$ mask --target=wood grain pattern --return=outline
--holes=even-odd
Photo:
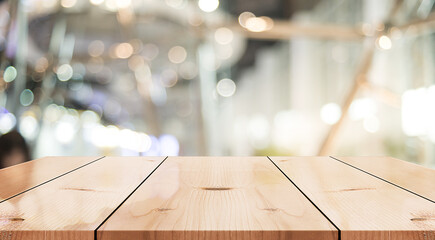
[[[38,159],[6,168],[0,170],[0,202],[1,202],[8,198],[52,179],[95,160],[102,157],[45,157]]]
[[[296,239],[300,240],[311,239],[315,240],[338,239],[337,229],[304,197],[266,157],[169,157],[153,174],[98,230],[97,239],[102,240],[122,240],[132,239],[139,240],[196,239],[254,239]]]
[[[347,163],[377,176],[411,191],[416,193],[433,201],[435,201],[435,170],[423,167],[412,163],[389,157],[334,157]]]
[[[435,204],[429,201],[351,167],[345,164],[328,157],[270,157],[285,173],[337,226],[341,231],[342,240],[364,239],[395,240],[403,239],[412,240],[433,240],[435,228]]]
[[[102,159],[59,178],[22,194],[0,204],[0,239],[17,240],[26,240],[30,239],[37,240],[64,239],[71,240],[94,239],[94,231],[110,214],[158,165],[165,158],[161,157],[130,157],[126,158],[120,157],[106,157]]]

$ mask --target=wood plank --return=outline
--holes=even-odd
[[[103,157],[93,157],[45,157],[2,169],[0,169],[0,203],[5,200],[13,196],[51,180],[59,176]]]
[[[332,221],[341,231],[341,240],[369,239],[390,240],[400,239],[407,240],[420,240],[433,239],[435,227],[435,204],[415,195],[338,161],[328,157],[270,157],[285,173]]]
[[[337,239],[339,234],[336,229],[292,184],[266,157],[170,157],[156,171],[98,230],[97,239],[102,240],[134,240],[198,239],[274,239],[302,240],[311,239],[316,240]]]
[[[353,166],[368,172],[381,178],[431,200],[431,201],[435,202],[435,170],[423,167],[419,165],[393,158],[389,157],[334,157]]]
[[[165,157],[106,157],[98,161],[25,193],[11,199],[0,204],[0,236],[5,236],[11,240],[24,240],[30,239],[37,240],[64,239],[71,240],[94,239],[94,231],[127,197],[162,161]]]

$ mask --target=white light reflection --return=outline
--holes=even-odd
[[[203,11],[208,13],[211,12],[215,11],[218,7],[219,5],[219,1],[217,0],[199,0],[198,3],[199,8]]]
[[[159,138],[159,140],[161,148],[161,154],[159,155],[172,156],[178,156],[179,152],[179,143],[175,136],[170,135],[168,134],[164,134],[166,135],[161,135]]]
[[[76,131],[76,119],[73,117],[69,115],[64,115],[55,126],[55,134],[56,140],[60,142],[61,143],[65,144],[69,143],[74,139]]]
[[[15,116],[11,113],[2,113],[4,114],[0,114],[0,131],[3,135],[4,134],[8,132],[14,128],[16,124],[16,120]]]
[[[377,43],[378,47],[384,50],[388,50],[391,49],[392,45],[392,41],[391,40],[388,36],[384,35],[382,36],[377,39]]]
[[[56,72],[57,74],[58,79],[61,81],[68,81],[73,75],[73,71],[72,67],[68,64],[64,64],[59,67],[58,68]]]
[[[334,124],[340,119],[341,115],[341,109],[339,105],[335,103],[328,103],[323,106],[321,110],[321,117],[322,121],[329,125],[333,125]]]
[[[224,78],[217,83],[216,89],[218,94],[224,97],[230,97],[235,94],[236,89],[236,85],[233,80],[226,78]]]
[[[38,123],[37,119],[33,116],[32,115],[28,115],[26,116],[22,116],[20,120],[19,126],[20,132],[23,136],[24,137],[29,140],[33,140],[36,137],[38,129]]]

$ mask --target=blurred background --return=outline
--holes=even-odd
[[[0,158],[15,155],[25,159],[54,155],[121,155],[125,156],[186,155],[308,155],[391,156],[435,168],[435,21],[434,0],[132,0],[2,0],[0,4],[0,134]]]

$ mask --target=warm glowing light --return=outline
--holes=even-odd
[[[222,45],[231,43],[233,39],[233,33],[230,29],[223,27],[218,29],[217,29],[214,36],[217,43],[222,44]]]
[[[388,36],[384,35],[380,37],[379,37],[377,41],[378,47],[384,50],[388,50],[391,49],[392,45],[392,41],[391,40]]]
[[[122,44],[118,44],[115,49],[115,53],[116,57],[123,59],[129,58],[133,53],[133,48],[131,44],[129,43],[120,43]]]
[[[135,16],[133,10],[129,8],[119,8],[117,15],[117,18],[120,23],[124,25],[127,25],[132,23],[134,19]],[[132,44],[133,48],[134,50],[134,46]]]
[[[261,16],[263,17],[259,17],[264,20],[266,24],[266,29],[264,30],[269,30],[273,28],[274,24],[273,18],[272,20],[271,18],[266,16]]]
[[[43,57],[42,57],[38,59],[35,64],[35,71],[40,73],[45,72],[48,67],[49,64],[47,58]]]
[[[66,81],[70,80],[73,75],[73,70],[70,64],[64,64],[59,67],[58,67],[56,72],[57,76],[60,81]]]
[[[184,62],[187,56],[187,52],[186,52],[185,48],[184,48],[180,46],[176,46],[174,47],[173,47],[169,50],[168,55],[169,60],[173,63],[177,63],[176,64]]]
[[[218,7],[219,5],[219,1],[217,0],[199,0],[198,3],[199,8],[203,11],[206,12],[211,12],[215,11]]]
[[[119,8],[126,8],[130,7],[131,3],[132,3],[131,0],[116,0],[116,6]]]
[[[377,107],[376,102],[372,99],[368,98],[365,98],[361,99],[357,99],[353,101],[350,107],[349,111],[349,115],[352,120],[358,120],[363,119],[368,116],[373,115],[377,112]]]
[[[246,27],[249,31],[256,32],[261,32],[267,30],[267,23],[265,20],[265,19],[258,17],[255,17],[247,19],[246,23]]]
[[[71,8],[75,6],[77,2],[77,0],[61,0],[61,6],[65,8]]]
[[[218,94],[224,97],[230,97],[235,94],[236,89],[236,85],[233,80],[226,78],[224,78],[217,83],[216,89]]]
[[[239,23],[242,27],[246,27],[246,23],[248,19],[253,18],[255,18],[255,15],[253,13],[249,12],[244,12],[240,14],[238,19]]]
[[[105,1],[103,0],[90,0],[90,3],[94,5],[99,5],[103,3]]]
[[[335,103],[328,103],[323,106],[321,110],[321,117],[322,121],[329,125],[333,125],[334,124],[340,119],[341,115],[341,110],[340,106]]]

